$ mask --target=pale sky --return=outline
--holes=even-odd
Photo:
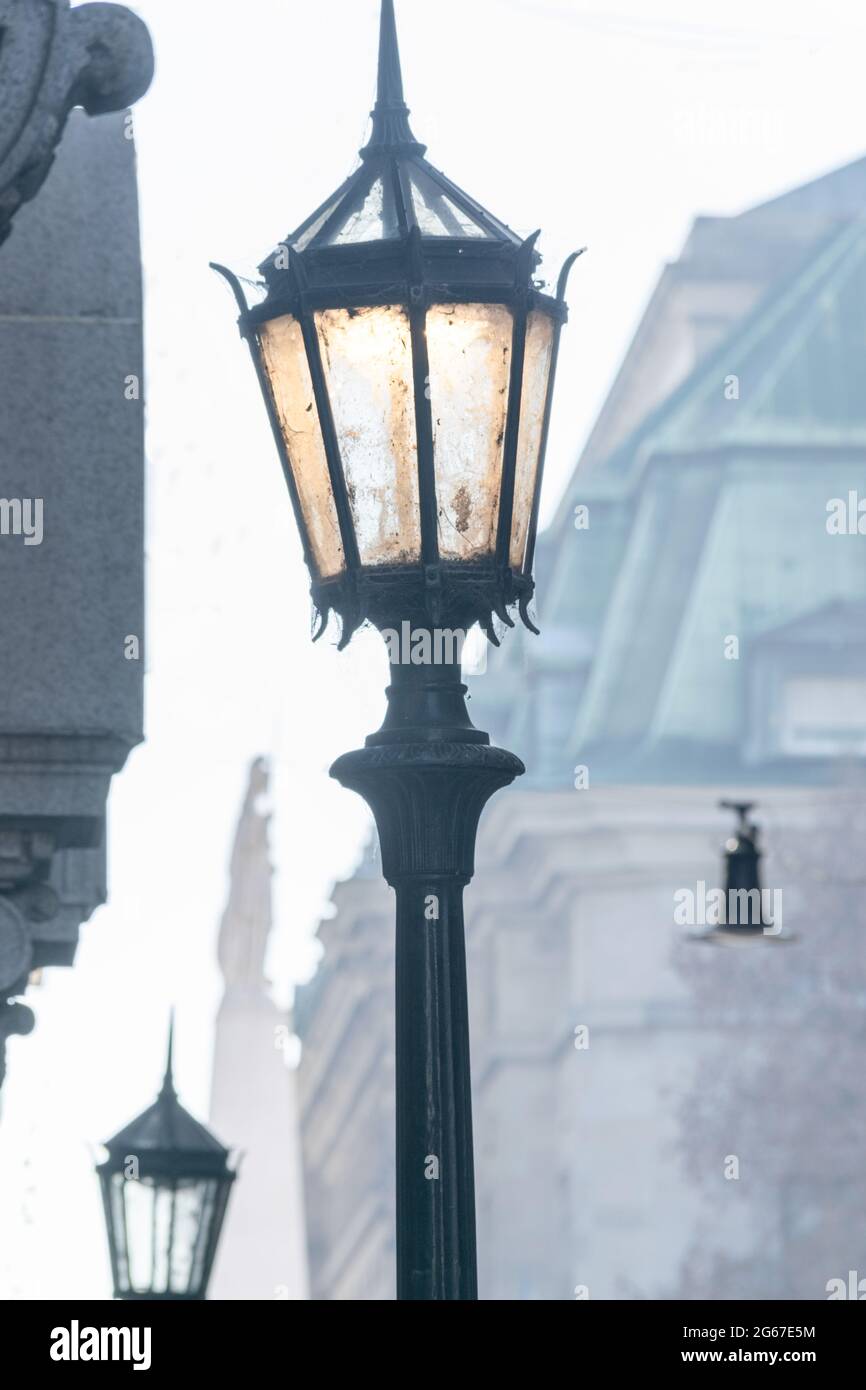
[[[212,258],[248,271],[344,179],[362,142],[375,85],[378,0],[244,0],[139,0],[157,51],[157,77],[136,113],[146,294],[149,615],[146,741],[115,780],[110,802],[110,902],[84,928],[75,970],[52,971],[28,999],[38,1015],[35,1034],[12,1041],[0,1133],[0,1297],[102,1297],[110,1293],[102,1220],[89,1149],[152,1101],[160,1079],[169,1007],[177,1008],[176,1074],[184,1103],[206,1116],[213,1020],[220,987],[214,950],[234,826],[250,759],[264,753],[277,760],[274,796],[275,928],[270,972],[283,999],[314,967],[311,937],[334,879],[352,871],[368,822],[362,803],[327,779],[329,763],[380,724],[385,663],[375,636],[357,638],[348,654],[309,644],[308,586],[287,496],[248,357],[236,334],[232,299],[207,266]],[[866,12],[846,0],[728,0],[723,7],[705,0],[397,0],[407,97],[430,160],[520,232],[541,226],[551,274],[572,248],[590,247],[573,274],[547,477],[546,512],[555,504],[664,261],[676,257],[695,214],[734,213],[861,155],[866,144],[861,88]]]

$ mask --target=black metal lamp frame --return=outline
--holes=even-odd
[[[524,241],[428,163],[408,124],[397,45],[393,0],[382,0],[378,99],[360,168],[259,267],[267,296],[251,308],[238,277],[223,266],[213,265],[230,283],[264,398],[310,572],[321,637],[333,612],[342,619],[341,648],[366,620],[384,631],[406,623],[431,639],[443,628],[464,633],[478,621],[496,646],[495,618],[513,628],[508,609],[516,605],[526,626],[536,632],[530,614],[540,499],[569,273],[580,251],[565,261],[554,297],[541,292],[533,277],[539,261],[535,234]],[[392,664],[386,721],[362,748],[337,760],[331,775],[366,799],[377,821],[385,879],[396,891],[397,1292],[401,1300],[469,1300],[477,1298],[468,1011],[462,894],[473,874],[476,830],[487,800],[525,771],[518,757],[493,746],[468,718],[458,651],[451,651],[441,665]],[[366,308],[402,305],[410,323],[422,553],[415,564],[362,565],[315,319],[318,310]],[[433,305],[502,304],[513,315],[510,376],[495,551],[478,562],[448,561],[441,556],[426,316]],[[345,571],[331,579],[319,572],[263,356],[262,327],[288,314],[300,324],[345,559]],[[525,551],[521,566],[510,563],[528,321],[535,310],[552,320],[551,357]],[[382,184],[382,234],[378,240],[335,245],[333,234],[363,209],[376,184]],[[426,187],[445,233],[434,236],[419,224],[412,183]]]
[[[238,1171],[230,1164],[230,1153],[208,1129],[193,1118],[180,1103],[172,1081],[173,1025],[172,1021],[165,1077],[156,1102],[106,1143],[107,1157],[97,1168],[103,1200],[115,1298],[125,1301],[201,1301],[205,1299],[230,1195]],[[197,1276],[185,1292],[132,1288],[129,1267],[129,1232],[127,1228],[125,1201],[115,1201],[117,1180],[153,1183],[153,1187],[176,1192],[183,1183],[204,1183],[213,1184],[213,1205],[209,1212],[204,1244],[197,1262]],[[135,1177],[129,1177],[126,1168],[132,1158],[135,1162]],[[174,1217],[169,1235],[169,1256],[174,1238]]]
[[[219,1163],[195,1163],[193,1172],[189,1163],[170,1153],[141,1157],[137,1180],[152,1181],[155,1186],[171,1190],[183,1182],[209,1181],[215,1184],[216,1194],[201,1265],[201,1273],[192,1290],[183,1292],[142,1290],[131,1289],[121,1274],[120,1248],[115,1224],[119,1215],[112,1207],[112,1182],[115,1177],[123,1178],[123,1166],[126,1156],[112,1153],[108,1160],[98,1167],[104,1214],[109,1238],[109,1252],[115,1298],[123,1302],[144,1301],[190,1302],[205,1301],[232,1187],[236,1174]]]
[[[516,604],[526,625],[536,632],[529,615],[541,488],[562,327],[567,320],[566,287],[578,251],[565,262],[554,297],[541,293],[532,276],[540,261],[535,246],[539,233],[523,240],[425,159],[426,147],[413,135],[404,96],[393,0],[382,0],[377,100],[360,167],[258,267],[267,291],[264,302],[250,308],[239,278],[224,266],[212,265],[230,283],[240,312],[239,331],[249,345],[271,423],[312,580],[312,597],[321,619],[316,636],[323,634],[332,611],[342,618],[342,647],[365,620],[383,629],[403,620],[467,629],[477,621],[497,646],[494,617],[513,627],[508,608]],[[411,326],[421,537],[419,564],[362,566],[314,316],[320,310],[358,309],[393,305],[404,307]],[[495,554],[477,562],[443,561],[440,555],[426,323],[429,308],[472,303],[499,304],[513,315],[511,370]],[[345,559],[345,572],[336,578],[323,577],[316,566],[292,466],[263,364],[260,331],[264,324],[289,314],[301,325]],[[510,551],[528,317],[536,309],[553,321],[554,337],[527,545],[521,568],[511,566]],[[334,244],[334,234],[350,225],[378,183],[382,189],[382,236],[373,240]],[[421,226],[412,186],[420,179],[429,190],[443,234],[433,235]],[[461,215],[475,233],[462,235]]]
[[[516,604],[526,626],[538,632],[529,615],[542,480],[562,328],[567,320],[566,290],[569,273],[579,253],[570,256],[560,275],[556,299],[540,292],[532,284],[537,234],[517,246],[449,238],[441,244],[423,237],[415,224],[396,241],[299,253],[288,249],[289,270],[273,272],[271,292],[264,304],[249,308],[240,280],[224,266],[214,266],[231,284],[240,310],[239,329],[248,344],[261,387],[312,579],[311,595],[321,620],[315,637],[322,636],[332,611],[342,617],[341,649],[366,620],[382,630],[408,619],[414,625],[468,629],[478,620],[491,641],[499,646],[493,616],[513,628],[508,608]],[[394,304],[405,307],[411,327],[420,508],[421,564],[362,567],[314,317],[316,310],[365,308]],[[495,557],[481,562],[443,561],[440,556],[434,458],[433,406],[427,388],[430,372],[426,334],[426,313],[433,305],[498,303],[513,311],[511,374]],[[264,366],[259,331],[265,323],[291,313],[301,326],[322,432],[346,565],[345,574],[327,580],[319,575],[309,542],[298,491]],[[511,567],[510,549],[528,317],[535,308],[548,314],[555,326],[540,450],[526,551],[522,570]]]

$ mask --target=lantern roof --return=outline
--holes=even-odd
[[[339,188],[287,238],[285,244],[296,254],[399,240],[418,230],[422,239],[443,242],[468,241],[519,249],[523,240],[425,159],[426,146],[416,139],[409,122],[409,109],[405,101],[393,0],[382,0],[380,30],[377,97],[373,112],[370,139],[360,152],[361,164]],[[275,259],[272,254],[259,268],[266,273]]]
[[[104,1167],[113,1168],[130,1156],[138,1159],[142,1177],[157,1175],[225,1176],[229,1166],[229,1150],[181,1105],[174,1087],[172,1066],[173,1044],[173,1019],[170,1027],[166,1071],[157,1101],[105,1143],[110,1156]]]

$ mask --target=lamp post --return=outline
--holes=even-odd
[[[250,308],[236,275],[217,265],[232,287],[267,408],[303,543],[321,635],[332,612],[341,618],[341,649],[365,621],[385,634],[392,668],[386,719],[364,748],[338,759],[331,775],[367,799],[377,822],[385,877],[396,893],[397,1298],[474,1300],[477,1296],[467,993],[462,896],[473,874],[476,830],[486,800],[525,771],[518,757],[497,748],[469,721],[461,675],[462,638],[477,621],[496,645],[495,618],[510,627],[515,606],[528,628],[541,486],[568,275],[576,255],[564,265],[554,297],[535,283],[537,234],[524,241],[426,161],[404,101],[393,0],[382,0],[377,101],[359,169],[260,265],[265,298]]]
[[[97,1168],[103,1196],[115,1297],[122,1300],[196,1301],[204,1300],[235,1173],[229,1164],[229,1151],[182,1107],[175,1092],[172,1074],[172,1035],[170,1031],[166,1075],[157,1101],[105,1144],[109,1156]]]
[[[692,941],[705,944],[738,946],[761,941],[791,944],[796,938],[766,915],[760,866],[762,854],[758,846],[759,827],[749,819],[756,803],[721,800],[719,807],[736,813],[739,823],[723,845],[724,918],[718,925],[691,937]]]
[[[720,801],[720,807],[734,812],[738,818],[738,824],[734,833],[724,844],[725,891],[728,903],[742,901],[735,894],[744,894],[745,910],[726,925],[729,931],[739,933],[744,937],[762,935],[767,925],[764,921],[761,894],[762,887],[760,865],[762,854],[758,847],[758,827],[749,818],[755,803]]]

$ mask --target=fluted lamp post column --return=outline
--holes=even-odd
[[[515,606],[529,628],[540,491],[568,274],[575,257],[569,257],[552,296],[537,285],[537,234],[524,241],[429,163],[410,126],[403,91],[393,0],[382,0],[377,101],[360,167],[260,265],[262,299],[250,308],[236,275],[217,265],[232,287],[267,408],[309,567],[320,637],[333,613],[341,620],[341,648],[365,622],[384,633],[392,662],[387,717],[364,749],[339,758],[331,774],[367,799],[377,820],[385,877],[397,898],[397,1215],[398,1299],[473,1299],[477,1298],[468,1021],[462,894],[473,873],[476,830],[486,800],[525,770],[517,757],[497,748],[469,721],[461,675],[462,638],[478,622],[497,646],[495,620],[512,627]]]

